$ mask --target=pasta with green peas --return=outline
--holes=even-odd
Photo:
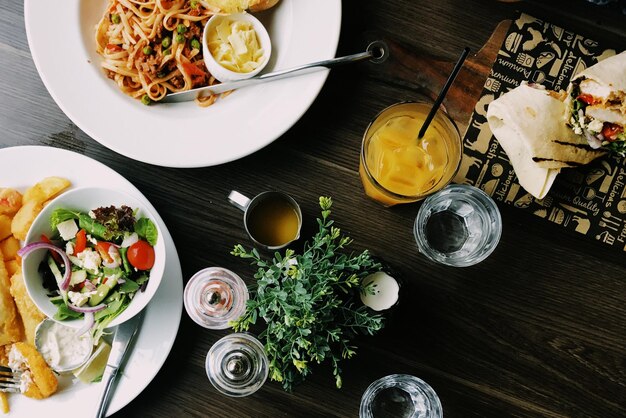
[[[115,82],[122,92],[147,104],[159,101],[169,93],[182,91],[218,83],[206,69],[202,55],[202,34],[204,26],[210,17],[220,12],[219,8],[204,0],[109,0],[105,13],[96,27],[96,40],[97,52],[103,57],[102,66],[107,76]],[[206,106],[213,103],[217,97],[211,96],[198,104]]]

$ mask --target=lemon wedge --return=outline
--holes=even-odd
[[[101,339],[94,352],[85,364],[73,371],[74,376],[84,383],[91,383],[102,376],[112,347],[105,341]]]

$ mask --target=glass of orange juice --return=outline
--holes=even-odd
[[[455,123],[442,108],[439,109],[422,138],[418,140],[418,133],[433,105],[426,102],[401,102],[388,107],[379,113],[366,129],[362,143],[359,172],[367,196],[387,206],[418,201],[448,185],[458,170],[462,156],[462,142],[460,133]]]

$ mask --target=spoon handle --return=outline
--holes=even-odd
[[[223,83],[211,86],[203,87],[175,93],[170,93],[161,100],[160,103],[174,103],[194,100],[198,97],[219,94],[228,91],[282,79],[311,73],[345,64],[368,60],[377,63],[384,61],[388,55],[388,50],[386,45],[381,41],[375,41],[368,46],[365,52],[334,58],[302,65],[265,74],[260,76],[247,79]]]

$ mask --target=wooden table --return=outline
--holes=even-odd
[[[15,0],[0,3],[0,147],[37,144],[73,150],[107,164],[135,184],[156,207],[171,232],[180,255],[185,281],[201,268],[218,265],[233,269],[249,281],[253,273],[249,264],[228,254],[235,243],[251,244],[242,228],[241,213],[226,201],[231,188],[250,195],[268,189],[281,189],[293,195],[301,204],[307,225],[318,215],[317,197],[323,195],[333,196],[335,223],[354,238],[355,250],[367,248],[390,263],[406,280],[400,304],[387,328],[376,337],[358,339],[358,355],[344,365],[343,389],[336,390],[328,367],[321,367],[291,395],[270,381],[254,395],[240,399],[221,396],[208,382],[203,366],[210,346],[229,331],[212,332],[195,325],[184,312],[173,351],[160,372],[144,392],[115,416],[180,417],[184,416],[259,417],[357,416],[360,398],[369,383],[387,374],[406,373],[420,377],[432,385],[440,397],[446,417],[489,416],[626,417],[626,256],[505,207],[501,208],[504,226],[501,242],[489,259],[473,267],[457,269],[432,264],[417,252],[411,230],[419,203],[386,209],[364,197],[357,172],[361,135],[370,118],[388,104],[413,97],[422,87],[409,78],[344,68],[333,71],[314,105],[294,127],[268,147],[248,157],[221,166],[198,169],[163,168],[136,162],[101,146],[75,126],[48,95],[31,60],[23,23],[23,3]],[[520,3],[501,3],[489,0],[393,0],[343,1],[343,23],[338,55],[359,50],[361,35],[366,30],[384,31],[411,51],[424,50],[452,62],[465,45],[477,52],[501,20],[511,18],[517,8],[623,49],[626,45],[626,18],[615,9],[595,7],[582,0]]]

